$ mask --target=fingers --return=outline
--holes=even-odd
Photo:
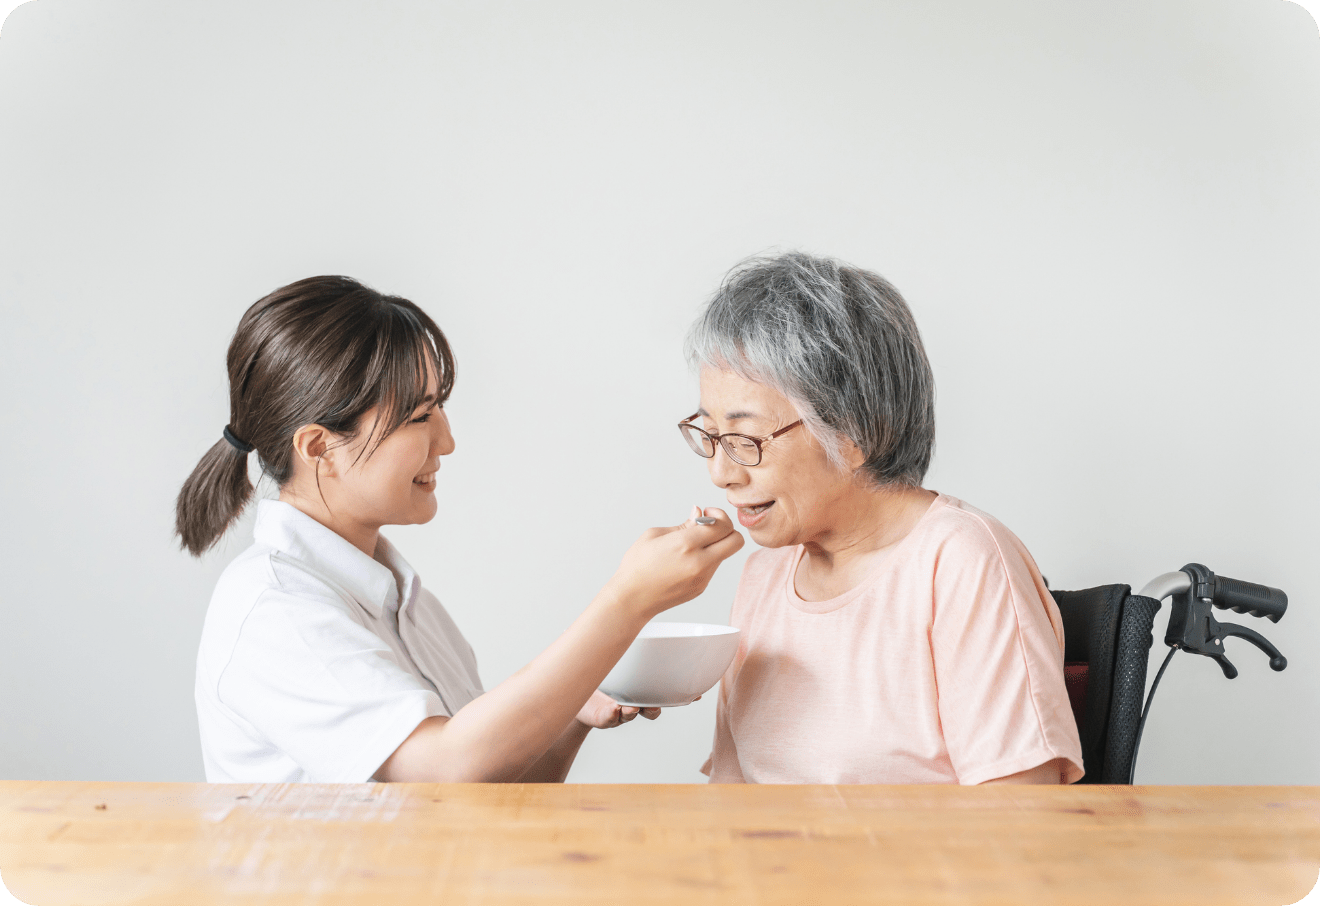
[[[710,507],[701,512],[701,518],[709,522],[706,524],[688,523],[695,530],[694,537],[702,538],[702,546],[708,547],[731,534],[738,534],[729,516],[721,509],[717,507]]]
[[[649,720],[656,720],[662,709],[658,707],[642,707],[621,705],[598,690],[584,707],[578,719],[596,729],[606,729],[620,726],[635,719],[639,714]]]
[[[722,561],[738,551],[745,544],[745,539],[742,534],[734,530],[730,527],[728,533],[704,547],[707,552],[716,556]]]
[[[599,720],[592,724],[599,729],[607,729],[617,727],[631,721],[637,717],[642,710],[634,706],[625,706],[611,702],[611,707],[607,710],[601,712]]]
[[[693,504],[684,522],[678,526],[666,527],[662,529],[654,530],[662,534],[687,529],[695,528],[704,523],[699,524],[697,520],[705,518],[700,507]]]
[[[724,511],[718,508],[701,509],[695,506],[688,514],[688,520],[681,525],[649,529],[625,554],[619,568],[608,585],[623,606],[638,606],[648,619],[701,593],[718,565],[743,546],[744,540]],[[702,525],[695,521],[699,518],[712,520],[712,525]]]
[[[699,530],[700,534],[693,534],[694,539],[700,539],[703,547],[735,530],[729,517],[720,508],[714,507],[702,509],[694,505],[685,522],[676,526],[650,528],[642,534],[643,539],[650,540],[682,530]]]

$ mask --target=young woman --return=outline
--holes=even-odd
[[[701,593],[717,566],[744,543],[722,510],[710,509],[716,524],[650,529],[629,549],[615,575],[564,634],[527,666],[490,691],[483,692],[472,650],[444,608],[379,531],[384,525],[425,523],[436,515],[437,472],[455,444],[443,406],[454,385],[454,359],[436,323],[409,300],[380,294],[346,277],[326,276],[294,282],[257,301],[243,316],[229,348],[230,422],[187,480],[177,499],[177,532],[195,557],[210,548],[242,512],[252,493],[246,457],[256,451],[263,471],[279,486],[279,499],[259,501],[253,544],[222,573],[208,610],[200,645],[195,694],[208,781],[562,781],[589,729],[615,726],[637,716],[595,690],[648,619]]]

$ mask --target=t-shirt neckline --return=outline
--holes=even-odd
[[[784,588],[785,595],[789,604],[800,612],[811,614],[825,614],[844,608],[864,593],[879,575],[896,562],[900,553],[911,543],[913,538],[921,531],[937,509],[949,505],[952,499],[937,491],[936,497],[909,532],[884,556],[871,568],[855,586],[835,597],[819,601],[806,601],[796,592],[795,583],[796,572],[805,553],[805,546],[797,545],[788,568]]]

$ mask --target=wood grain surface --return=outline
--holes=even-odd
[[[27,782],[0,782],[0,876],[16,898],[37,906],[72,904],[514,904],[935,904],[1293,904],[1314,888],[1320,866],[1320,787],[972,787],[612,785],[241,785]]]

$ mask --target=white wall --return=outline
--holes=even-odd
[[[1043,2],[376,2],[37,0],[17,8],[0,36],[0,373],[6,410],[0,457],[0,778],[201,780],[191,673],[204,608],[217,573],[250,538],[250,522],[200,563],[179,552],[170,534],[176,489],[227,420],[224,351],[241,311],[270,289],[310,274],[345,273],[423,304],[451,336],[461,367],[450,411],[459,449],[445,464],[436,521],[389,533],[450,608],[478,651],[488,687],[509,675],[569,624],[644,526],[680,522],[690,504],[723,502],[673,428],[697,398],[679,351],[684,329],[729,266],[750,253],[783,247],[832,254],[886,274],[910,299],[933,360],[939,391],[937,456],[928,484],[996,514],[1023,538],[1056,588],[1145,580],[1190,561],[1288,590],[1292,609],[1278,627],[1242,616],[1275,640],[1292,664],[1278,675],[1245,643],[1227,644],[1242,676],[1230,683],[1208,659],[1175,657],[1154,708],[1137,779],[1148,782],[1320,783],[1320,628],[1312,577],[1317,545],[1316,252],[1320,231],[1320,36],[1303,9],[1281,0]],[[571,777],[583,781],[698,781],[714,718],[712,699],[591,738]],[[724,620],[743,556],[671,619]]]

